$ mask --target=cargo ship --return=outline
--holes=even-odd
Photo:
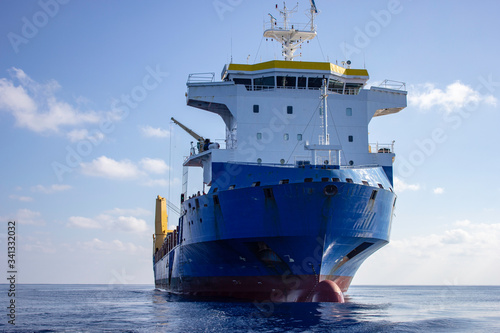
[[[372,118],[394,114],[406,108],[405,83],[385,80],[378,86],[367,86],[368,70],[351,68],[351,62],[347,60],[340,63],[295,61],[297,48],[316,37],[315,16],[319,13],[311,0],[310,23],[300,26],[289,23],[291,10],[278,8],[283,20],[279,22],[272,14],[264,32],[264,38],[281,43],[284,59],[250,64],[229,63],[223,66],[220,80],[215,79],[215,73],[190,74],[188,78],[186,98],[188,106],[220,115],[225,126],[226,138],[221,145],[212,142],[175,120],[183,128],[197,140],[183,164],[183,178],[179,224],[174,230],[167,230],[166,198],[157,196],[153,264],[156,288],[179,294],[225,297],[261,301],[286,302],[344,302],[344,295],[360,265],[373,253],[388,243],[396,197],[393,187],[394,142],[386,144],[369,144],[368,126]],[[202,168],[203,181],[199,192],[191,194],[186,190],[190,168]]]

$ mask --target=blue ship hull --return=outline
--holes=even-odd
[[[191,198],[183,203],[183,214],[180,219],[177,245],[160,258],[157,252],[154,266],[156,286],[176,293],[278,301],[342,301],[341,294],[347,290],[356,271],[365,259],[388,242],[391,223],[396,197],[392,190],[392,180],[386,174],[393,175],[381,167],[349,168],[305,166],[299,167],[269,166],[225,163],[212,163],[213,184],[208,194]]]

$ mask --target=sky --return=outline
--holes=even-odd
[[[6,252],[7,222],[16,219],[18,283],[52,283],[153,284],[151,251],[156,196],[160,194],[179,206],[183,157],[189,154],[191,137],[169,121],[173,116],[206,138],[224,139],[224,125],[219,116],[186,106],[186,83],[189,73],[214,72],[217,78],[225,63],[253,63],[281,58],[279,44],[262,39],[263,25],[269,13],[278,18],[275,2],[258,0],[172,1],[101,1],[55,0],[25,1],[4,0],[0,2],[0,221],[0,254]],[[368,259],[359,270],[352,284],[419,285],[500,285],[500,180],[498,175],[500,71],[497,65],[500,46],[497,42],[499,2],[479,0],[474,3],[452,0],[362,0],[350,1],[316,0],[320,12],[316,19],[318,38],[303,46],[297,61],[352,61],[352,68],[366,68],[370,75],[369,85],[377,85],[386,79],[404,82],[408,93],[408,107],[399,113],[373,119],[369,128],[370,142],[389,143],[395,140],[395,188],[398,196],[390,243]],[[300,1],[294,22],[305,23],[309,1]],[[178,216],[169,209],[170,227],[175,226]],[[6,271],[6,253],[0,261],[1,271]]]

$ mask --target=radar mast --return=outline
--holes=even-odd
[[[310,22],[310,29],[306,30],[309,24],[305,25],[302,30],[300,26],[289,23],[291,14],[297,12],[298,4],[291,10],[287,9],[285,2],[283,4],[283,9],[278,9],[278,5],[275,6],[283,18],[283,22],[278,22],[274,16],[270,14],[270,28],[264,31],[264,37],[274,39],[281,43],[283,49],[282,53],[286,61],[291,61],[296,57],[295,52],[300,46],[304,42],[314,39],[317,35],[315,26],[314,25],[314,19],[318,12],[314,0],[310,0],[311,5],[310,10],[311,19]]]

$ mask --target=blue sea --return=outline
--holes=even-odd
[[[269,302],[259,303],[193,298],[174,295],[147,285],[128,285],[120,286],[98,285],[17,285],[15,301],[16,307],[15,327],[7,323],[7,309],[10,299],[7,295],[8,285],[1,285],[2,320],[0,326],[1,332],[219,332],[460,332],[500,332],[500,287],[478,286],[352,286],[349,290],[346,304],[320,303],[288,303],[276,304]]]

